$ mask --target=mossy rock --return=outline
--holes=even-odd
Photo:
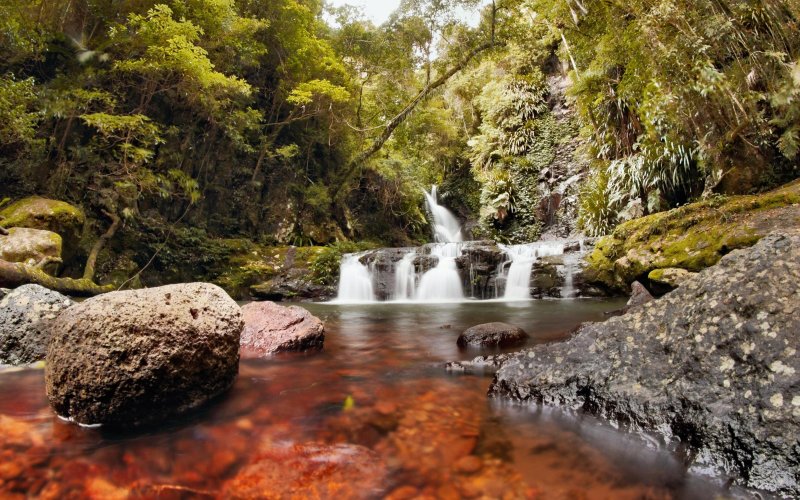
[[[716,264],[722,256],[736,249],[752,246],[764,236],[777,229],[797,227],[800,223],[800,179],[773,191],[758,195],[717,197],[630,221],[617,227],[611,235],[601,238],[588,258],[585,273],[587,281],[617,292],[626,292],[633,281],[644,279],[655,269],[678,268],[696,272]]]
[[[20,200],[9,205],[0,211],[0,225],[8,228],[13,227],[21,227],[51,231],[60,235],[65,241],[65,246],[68,252],[74,249],[80,239],[82,229],[86,220],[85,215],[82,210],[66,202],[34,196]]]

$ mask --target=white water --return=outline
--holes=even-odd
[[[438,195],[437,186],[433,185],[430,193],[423,191],[425,196],[427,205],[433,219],[432,223],[434,232],[435,241],[439,243],[458,242],[463,241],[460,225],[455,217],[449,210],[438,203]]]
[[[454,243],[443,243],[434,246],[431,251],[431,255],[438,256],[438,262],[436,267],[426,272],[422,277],[415,295],[416,300],[428,302],[433,301],[459,301],[465,299],[455,259],[461,255],[461,245]]]
[[[468,293],[482,296],[484,292],[475,292],[475,277],[472,262],[468,262],[460,274],[456,260],[461,256],[465,245],[459,223],[450,211],[437,203],[437,186],[432,186],[431,191],[424,194],[431,217],[436,243],[430,246],[430,255],[438,258],[436,266],[419,276],[413,262],[422,252],[410,251],[394,262],[393,275],[386,275],[387,270],[379,265],[377,269],[363,265],[360,260],[367,252],[342,256],[339,287],[336,303],[361,303],[378,302],[373,284],[392,286],[389,290],[378,289],[382,299],[398,302],[457,302],[466,300],[462,273],[468,281]],[[544,256],[564,255],[564,241],[546,241],[520,245],[498,245],[507,254],[507,260],[498,267],[495,282],[496,300],[509,301],[527,300],[531,298],[531,275],[535,262]],[[573,268],[578,266],[581,254],[565,256],[563,265],[558,265],[565,280],[560,295],[565,298],[574,297]],[[500,298],[503,282],[506,289]]]
[[[415,251],[404,255],[402,259],[397,262],[395,269],[395,278],[393,298],[398,301],[404,301],[413,300],[415,293],[416,272],[414,265],[414,260],[417,255]]]
[[[363,254],[347,254],[343,256],[340,267],[340,276],[338,293],[336,301],[339,302],[356,303],[361,302],[374,302],[376,299],[373,288],[372,277],[368,268],[359,261]]]
[[[512,260],[507,272],[505,292],[503,298],[507,300],[523,300],[531,298],[530,289],[530,283],[533,264],[540,258],[545,256],[560,255],[564,254],[564,246],[562,242],[539,242],[529,244],[508,246],[504,245],[498,245]]]

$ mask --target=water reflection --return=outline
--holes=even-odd
[[[47,407],[40,369],[0,374],[0,458],[14,467],[0,467],[0,497],[18,493],[34,496],[108,498],[116,495],[150,499],[166,492],[176,497],[228,496],[233,489],[266,487],[279,498],[289,484],[258,485],[258,477],[264,477],[259,460],[269,460],[270,475],[281,474],[281,464],[294,464],[290,477],[298,475],[291,453],[322,448],[326,457],[340,452],[366,461],[379,477],[380,491],[358,488],[363,478],[345,478],[354,496],[412,498],[427,495],[434,498],[484,497],[491,498],[707,498],[721,491],[713,484],[686,473],[671,454],[652,448],[592,418],[536,406],[522,407],[487,399],[488,378],[447,375],[442,366],[443,361],[472,358],[478,352],[458,350],[455,340],[462,330],[479,322],[504,321],[520,326],[531,335],[531,344],[562,337],[581,321],[602,319],[604,312],[621,306],[618,302],[579,300],[508,303],[337,306],[328,304],[304,304],[327,323],[324,352],[278,356],[265,360],[243,360],[238,381],[227,396],[188,418],[167,422],[159,429],[130,436],[110,435],[60,422]],[[309,470],[305,482],[320,481],[318,471]]]

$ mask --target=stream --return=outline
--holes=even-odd
[[[604,312],[620,308],[622,301],[577,299],[510,302],[487,301],[446,304],[374,304],[366,305],[302,304],[326,323],[325,350],[311,354],[286,354],[265,360],[241,361],[239,380],[226,396],[187,418],[165,422],[157,430],[131,435],[110,435],[99,429],[85,429],[57,419],[46,403],[42,369],[0,372],[0,464],[0,477],[16,477],[15,481],[0,482],[0,497],[26,491],[32,496],[51,498],[88,497],[191,498],[216,496],[259,451],[279,443],[349,443],[375,450],[387,468],[381,492],[361,492],[368,497],[414,498],[426,495],[435,498],[483,497],[496,498],[709,498],[723,493],[718,485],[687,472],[673,455],[584,414],[538,406],[522,406],[486,398],[489,377],[449,374],[443,366],[446,361],[470,359],[486,352],[458,350],[455,339],[465,328],[482,322],[503,321],[523,327],[531,336],[530,344],[561,339],[582,321],[603,320]],[[276,496],[288,494],[276,483]]]

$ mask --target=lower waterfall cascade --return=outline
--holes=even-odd
[[[502,245],[490,240],[480,241],[463,241],[462,229],[454,215],[438,201],[438,189],[434,184],[429,192],[424,192],[427,209],[431,218],[431,226],[434,243],[415,248],[387,248],[343,255],[341,262],[337,303],[406,302],[459,302],[467,300],[490,300],[521,301],[538,297],[571,298],[583,294],[575,287],[575,275],[580,272],[584,250],[584,241],[555,240],[513,245]]]
[[[580,273],[585,252],[582,240],[555,240],[516,245],[497,244],[492,241],[477,241],[434,243],[414,248],[387,248],[343,255],[336,303],[419,302],[460,302],[470,300],[524,301],[539,297],[572,298],[582,295],[575,282]]]

